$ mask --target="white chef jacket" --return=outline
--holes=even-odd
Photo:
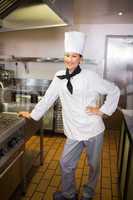
[[[106,95],[106,99],[103,104],[100,108],[100,111],[110,116],[116,110],[119,100],[120,92],[117,86],[110,82],[101,78],[98,74],[92,71],[86,69],[82,69],[80,73],[76,75],[71,78],[71,83],[73,87],[73,94],[70,93],[66,86],[68,79],[62,79],[62,80],[57,77],[59,75],[65,75],[65,70],[61,70],[56,73],[54,78],[46,92],[44,96],[34,108],[31,113],[31,117],[35,120],[39,120],[47,111],[52,105],[59,96],[62,106],[62,113],[64,128],[64,132],[66,136],[70,139],[81,141],[86,140],[99,134],[104,131],[105,127],[102,117],[98,115],[86,112],[86,107],[89,106],[95,107],[97,103],[97,99],[99,94]]]

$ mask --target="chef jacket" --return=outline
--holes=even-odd
[[[65,74],[65,70],[61,70],[56,73],[53,80],[50,85],[45,94],[39,102],[31,112],[31,117],[35,120],[39,120],[47,111],[53,104],[59,96],[62,106],[62,113],[64,129],[64,134],[70,139],[81,141],[88,140],[88,139],[97,135],[104,131],[105,127],[102,117],[98,115],[91,113],[86,113],[86,107],[90,106],[91,107],[95,107],[97,104],[97,99],[99,95],[106,95],[106,98],[104,102],[100,107],[100,111],[110,116],[116,109],[118,104],[120,93],[118,87],[111,82],[103,79],[96,73],[92,71],[86,69],[82,69],[80,73],[76,75],[71,78],[71,82],[73,87],[73,94],[70,93],[66,86],[68,80],[66,79],[61,80],[56,76]]]

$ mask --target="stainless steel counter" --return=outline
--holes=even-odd
[[[128,130],[131,137],[133,143],[133,110],[122,109],[122,111],[126,124]]]
[[[132,188],[133,182],[133,110],[122,109],[121,111],[122,111],[124,119],[122,123],[120,135],[119,145],[118,154],[118,165],[119,177],[120,195],[120,199],[123,200],[131,200],[133,196],[133,192]]]
[[[8,200],[17,187],[22,181],[23,183],[23,190],[25,189],[26,181],[27,183],[26,176],[35,161],[39,156],[40,158],[40,164],[43,164],[43,134],[41,131],[42,124],[42,120],[41,120],[37,122],[31,119],[26,119],[19,117],[18,117],[17,113],[9,112],[4,112],[0,113],[0,195],[1,199],[6,200]],[[40,132],[39,136],[39,141],[40,143],[38,149],[35,149],[31,154],[31,146],[27,145],[28,141],[39,131]]]

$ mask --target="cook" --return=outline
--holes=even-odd
[[[35,120],[39,120],[48,110],[59,96],[62,106],[62,113],[64,128],[64,133],[67,137],[63,152],[60,161],[62,176],[62,190],[53,194],[53,199],[56,200],[68,200],[66,199],[77,200],[79,195],[76,193],[75,182],[75,171],[77,163],[84,148],[85,148],[88,160],[89,173],[88,182],[84,185],[83,194],[81,198],[83,200],[90,200],[94,195],[97,182],[99,176],[100,166],[100,160],[101,150],[103,142],[103,138],[105,127],[102,116],[105,114],[111,116],[116,109],[118,104],[120,93],[119,88],[114,84],[108,81],[103,79],[96,73],[87,69],[81,69],[80,64],[83,58],[83,53],[87,38],[85,34],[81,32],[74,31],[70,32],[65,32],[65,50],[64,61],[66,69],[58,71],[55,75],[52,82],[49,87],[44,96],[34,108],[31,113],[25,112],[20,112],[19,114],[25,117],[31,118]],[[100,107],[97,104],[97,100],[100,95],[106,95],[106,99]]]

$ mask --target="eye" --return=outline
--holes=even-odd
[[[66,57],[67,57],[71,56],[68,54],[63,55]]]

